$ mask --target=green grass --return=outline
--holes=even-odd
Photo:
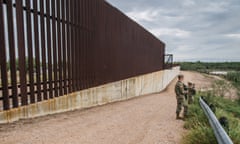
[[[183,143],[186,144],[217,144],[217,142],[213,133],[213,131],[210,127],[204,126],[199,126],[193,130],[190,131],[184,138],[184,139]]]
[[[237,92],[238,96],[238,98],[237,102],[240,106],[240,71],[236,72],[231,72],[226,75],[225,78],[226,79],[231,82],[234,87],[238,90],[238,94]]]
[[[221,70],[229,72],[224,78],[231,82],[232,86],[234,86],[238,91],[238,99],[234,101],[224,98],[222,94],[232,88],[228,86],[230,85],[226,85],[225,81],[220,81],[214,83],[213,87],[213,91],[209,92],[200,93],[196,96],[195,101],[193,105],[189,106],[189,118],[186,119],[184,126],[188,131],[187,135],[183,139],[182,144],[217,144],[212,128],[211,128],[207,119],[199,104],[198,100],[199,96],[205,96],[208,101],[216,106],[216,114],[217,118],[224,116],[228,118],[229,124],[229,135],[232,140],[234,144],[240,144],[240,62],[234,62],[212,63],[207,63],[198,61],[200,62],[183,62],[179,63],[181,67],[181,70],[187,70],[200,72],[204,73],[208,73],[212,71]]]
[[[207,118],[201,108],[198,101],[200,95],[205,97],[208,101],[210,103],[214,104],[216,107],[216,114],[217,118],[224,116],[228,118],[229,124],[229,135],[232,140],[234,144],[240,144],[240,106],[237,102],[222,98],[223,97],[210,96],[210,93],[206,92],[204,93],[200,93],[196,96],[194,104],[189,106],[189,116],[186,120],[184,126],[184,128],[188,129],[189,131],[186,136],[184,136],[182,143],[185,144],[217,144],[217,141],[215,137],[212,129],[207,119]]]

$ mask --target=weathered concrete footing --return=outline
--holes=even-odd
[[[29,105],[16,108],[6,111],[0,111],[0,123],[7,123],[16,121],[20,119],[32,118],[35,117],[64,112],[79,109],[92,107],[109,103],[119,101],[130,99],[139,96],[159,92],[165,89],[170,82],[179,74],[179,67],[174,67],[173,69],[165,70],[160,71],[131,78],[115,82],[84,90],[76,92],[66,95],[52,99]]]

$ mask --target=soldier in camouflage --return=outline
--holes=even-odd
[[[183,81],[184,77],[183,75],[178,75],[178,81],[175,86],[175,90],[177,102],[176,115],[176,119],[181,119],[180,114],[180,113],[182,109],[183,106],[184,108],[184,117],[188,116],[187,115],[187,108],[188,110],[187,103],[187,98],[185,98],[185,97],[187,93],[186,89],[185,91],[184,89],[184,85]]]
[[[188,97],[188,104],[192,104],[194,100],[194,96],[196,93],[195,87],[193,83],[189,82],[188,85],[188,95],[187,93]]]

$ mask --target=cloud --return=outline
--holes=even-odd
[[[226,11],[227,11],[229,4],[229,3],[225,1],[221,1],[219,2],[209,2],[207,6],[202,9],[204,12],[209,12],[218,13],[222,13]]]
[[[153,29],[149,31],[151,32],[155,35],[159,37],[161,37],[163,35],[167,35],[171,36],[180,37],[184,38],[189,37],[191,32],[175,28],[160,28],[156,29]]]
[[[183,2],[183,6],[187,7],[191,7],[191,6],[195,5],[195,2],[192,0],[184,0]]]
[[[130,12],[127,12],[126,15],[127,15],[136,21],[144,21],[151,22],[155,20],[156,19],[156,15],[157,17],[159,12],[160,11],[151,9],[147,9],[143,11],[134,10]]]
[[[228,34],[226,35],[227,37],[240,39],[240,33],[238,34]]]
[[[166,52],[174,54],[175,61],[192,60],[200,60],[204,61],[208,60],[225,61],[240,61],[239,52],[240,54],[240,23],[239,19],[240,15],[240,2],[237,0],[214,0],[210,1],[206,0],[181,0],[183,1],[175,0],[137,0],[133,1],[125,0],[106,0],[109,2],[133,19],[154,35],[163,41],[166,45]]]
[[[194,50],[194,48],[188,45],[181,45],[176,48],[180,51],[182,51],[184,52]]]

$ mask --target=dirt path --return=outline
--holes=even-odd
[[[158,94],[154,94],[137,98],[131,100],[125,101],[85,110],[78,110],[70,112],[54,115],[33,119],[25,120],[12,124],[4,125],[0,125],[0,143],[3,144],[97,144],[148,144],[175,144],[179,143],[182,136],[185,132],[183,128],[183,121],[179,120],[175,120],[176,99],[173,90],[176,80],[176,78],[163,93]],[[189,72],[182,72],[185,76],[185,82],[190,81],[196,83],[197,88],[205,87],[211,84],[211,79],[203,76],[197,73]]]

